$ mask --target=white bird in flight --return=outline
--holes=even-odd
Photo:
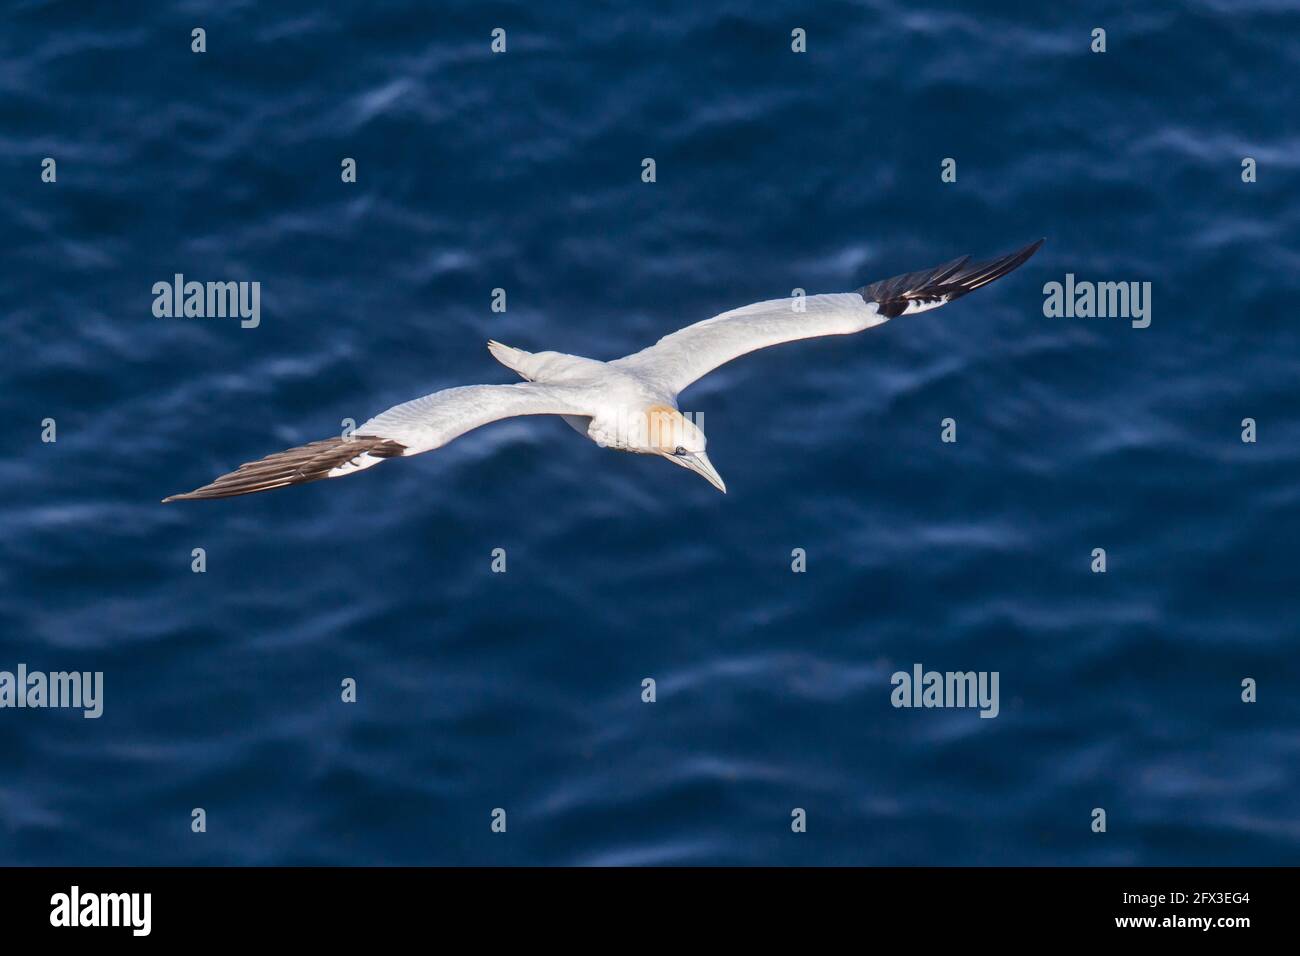
[[[1004,256],[973,264],[966,256],[937,267],[879,281],[850,292],[768,300],[729,311],[674,332],[639,352],[608,362],[557,352],[532,353],[489,341],[491,355],[526,381],[514,384],[453,387],[390,408],[356,428],[351,435],[314,442],[248,463],[194,491],[165,498],[163,502],[236,496],[352,474],[392,458],[412,456],[440,448],[465,433],[495,421],[525,415],[558,415],[598,445],[632,453],[659,456],[700,475],[725,494],[726,486],[706,454],[706,439],[701,429],[678,409],[677,394],[707,373],[747,353],[777,344],[815,337],[856,333],[898,317],[937,308],[1015,270],[1041,246],[1042,239]]]

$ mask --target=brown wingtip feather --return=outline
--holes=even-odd
[[[314,481],[329,477],[331,470],[353,463],[357,470],[376,464],[379,460],[402,455],[407,447],[398,442],[374,436],[352,436],[348,438],[332,438],[289,449],[243,465],[237,469],[191,492],[167,496],[161,502],[222,498],[255,493]],[[365,462],[357,462],[363,456],[369,456]]]
[[[950,302],[1012,272],[1029,259],[1045,243],[1045,237],[1003,256],[988,260],[972,263],[967,255],[935,268],[896,276],[873,283],[858,290],[866,301],[877,303],[880,314],[892,318],[906,313],[910,305],[943,299]]]

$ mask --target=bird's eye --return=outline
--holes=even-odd
[[[682,446],[677,446],[673,452],[674,456],[680,457],[687,454],[686,449]]]

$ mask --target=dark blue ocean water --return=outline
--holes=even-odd
[[[0,32],[1,320],[0,669],[103,671],[105,713],[0,709],[0,863],[19,864],[1260,864],[1300,862],[1300,719],[1295,550],[1300,539],[1300,124],[1295,107],[1300,5],[1279,0],[1130,4],[780,3],[549,4],[7,3]],[[551,418],[499,423],[429,455],[346,479],[231,501],[161,506],[159,498],[439,387],[513,379],[483,349],[485,339],[612,359],[716,312],[800,289],[838,292],[965,254],[994,255],[1042,235],[1048,243],[1024,269],[956,304],[860,334],[785,346],[737,360],[682,395],[683,408],[701,413],[728,496],[670,464],[600,450]],[[1000,673],[1001,714],[892,708],[890,674],[914,666]],[[261,324],[153,317],[151,285],[185,277],[262,283]],[[1151,320],[1045,318],[1042,286],[1065,277],[1152,283]],[[358,183],[340,182],[341,158],[357,159]],[[190,52],[191,28],[207,29],[207,53]],[[1107,29],[1107,53],[1089,52],[1093,27]],[[507,29],[507,53],[489,51],[493,27]],[[57,183],[40,182],[42,158],[57,159]],[[491,573],[492,549],[506,548],[508,573]],[[1258,182],[1242,183],[1242,158],[1258,160]],[[807,833],[791,833],[791,809],[807,810]],[[642,158],[657,160],[657,183],[641,182]],[[940,182],[943,158],[957,159],[957,182]],[[795,27],[807,30],[808,53],[790,52]],[[1258,703],[1240,701],[1245,677],[1258,681]],[[194,807],[207,810],[207,833],[190,832]],[[1257,419],[1258,442],[1241,442],[1244,417]],[[807,550],[807,573],[791,573],[793,548]],[[957,420],[957,443],[939,441],[945,417]]]

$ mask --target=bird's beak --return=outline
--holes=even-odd
[[[686,468],[702,476],[721,492],[726,494],[726,487],[723,480],[711,463],[705,453],[701,452],[674,458],[674,460]]]

